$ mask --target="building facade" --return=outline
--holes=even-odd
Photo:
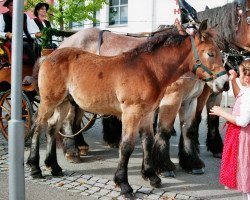
[[[155,30],[161,25],[171,25],[175,23],[175,21],[180,19],[180,12],[178,4],[178,0],[109,0],[109,4],[105,5],[101,10],[95,13],[95,16],[99,23],[94,23],[91,21],[84,21],[83,23],[77,24],[73,23],[72,28],[73,30],[77,30],[90,27],[96,26],[102,29],[110,30],[115,32],[128,33],[150,32]],[[210,0],[185,0],[198,11],[204,10],[207,5],[210,8],[220,6],[233,1],[227,0],[222,0],[218,1]]]

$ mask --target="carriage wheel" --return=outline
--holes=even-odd
[[[94,124],[96,120],[97,114],[92,113],[88,112],[84,112],[84,114],[82,118],[81,127],[83,128],[83,132],[84,132],[90,129]]]
[[[8,121],[10,120],[11,116],[11,95],[10,90],[9,90],[1,94],[0,101],[0,128],[4,136],[8,141]],[[24,122],[24,131],[25,139],[26,141],[29,137],[29,134],[31,126],[32,110],[32,108],[29,100],[27,96],[23,93],[22,94],[22,119]]]

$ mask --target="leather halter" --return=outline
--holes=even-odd
[[[203,79],[202,80],[206,82],[212,81],[213,80],[217,78],[226,74],[228,73],[225,70],[220,72],[217,74],[213,74],[213,72],[209,70],[206,66],[202,64],[201,60],[199,58],[196,47],[195,46],[194,38],[191,36],[190,36],[192,47],[194,54],[196,62],[192,70],[193,73],[196,74],[197,69],[200,68],[202,69],[210,75],[210,77]]]

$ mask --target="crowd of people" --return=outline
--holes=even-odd
[[[24,13],[23,17],[23,50],[24,54],[26,54],[32,63],[33,64],[35,63],[41,52],[41,43],[40,39],[42,35],[42,29],[45,27],[51,27],[51,25],[49,21],[47,21],[47,12],[49,8],[49,4],[45,3],[39,3],[35,6],[34,10],[34,14],[35,18],[31,19],[26,13]],[[8,8],[8,12],[5,13],[0,15],[0,37],[1,39],[5,39],[7,43],[11,46],[12,34],[12,27],[13,5],[13,0],[8,0],[2,5]]]

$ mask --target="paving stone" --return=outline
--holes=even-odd
[[[70,184],[66,184],[62,186],[62,187],[70,189],[74,187],[75,186],[73,186]]]
[[[81,192],[83,193],[79,193],[84,196],[89,196],[90,194],[85,192]]]
[[[75,187],[80,185],[80,183],[78,182],[72,182],[69,184]]]
[[[147,195],[143,193],[138,192],[136,193],[135,194],[136,199],[137,198],[144,199]]]
[[[100,187],[98,187],[94,186],[94,187],[89,188],[89,190],[92,190],[96,192],[100,190]]]
[[[109,197],[103,196],[105,197],[101,197],[100,200],[110,200],[110,197]]]
[[[166,191],[156,188],[155,187],[152,191],[152,194],[156,194],[160,196]]]
[[[81,185],[82,186],[78,186],[73,189],[76,189],[80,191],[84,191],[88,189],[88,188]]]
[[[136,191],[138,191],[138,192],[142,193],[147,194],[151,193],[152,189],[153,188],[142,187]]]
[[[94,194],[96,192],[93,190],[85,190],[85,192],[90,194]]]
[[[181,194],[177,194],[175,198],[179,199],[183,199],[184,200],[189,199],[189,196]]]
[[[96,182],[100,179],[97,177],[92,177],[88,180]]]
[[[95,185],[97,183],[94,181],[89,180],[85,182],[90,185]]]
[[[95,185],[96,186],[102,188],[104,188],[105,184],[97,182]]]
[[[151,194],[147,196],[146,199],[152,200],[156,200],[160,198],[160,196],[155,194]]]
[[[106,183],[110,181],[107,179],[99,179],[97,182],[105,184]]]
[[[86,183],[87,181],[87,179],[81,177],[76,180],[76,181],[80,183]]]
[[[106,189],[102,189],[98,192],[102,195],[106,195],[112,191],[107,189]]]
[[[111,198],[117,197],[121,194],[120,193],[115,191],[112,191],[108,194],[106,195],[109,197],[113,197]]]
[[[109,185],[105,185],[105,188],[110,190],[114,190],[115,188],[115,186]]]
[[[162,196],[162,197],[175,198],[177,194],[176,193],[168,192],[169,191],[165,192]]]
[[[82,175],[81,177],[88,180],[93,177],[91,176],[93,175]]]
[[[67,190],[70,192],[79,193],[83,192],[80,190],[78,190],[74,188],[75,189],[71,189]]]

